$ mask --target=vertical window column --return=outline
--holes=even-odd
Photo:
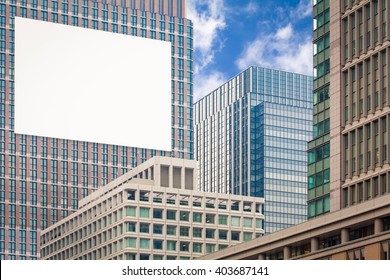
[[[358,25],[359,27],[359,23],[358,18],[359,20],[358,14],[356,11],[351,18],[352,22],[352,45],[352,54],[353,58],[352,59],[358,58],[359,56],[359,49],[357,48],[359,35],[358,29],[359,31]]]
[[[385,12],[386,16],[385,22],[386,20],[386,38],[385,36],[384,40],[389,40],[390,36],[389,34],[390,32],[390,13],[389,15],[390,9],[390,0],[386,0],[386,8]]]
[[[370,148],[371,152],[370,156],[371,156],[369,169],[375,169],[375,141],[375,131],[374,124],[372,121],[371,126],[371,130],[370,128],[371,136],[371,146]]]
[[[368,33],[367,26],[367,9],[365,6],[361,9],[362,17],[363,28],[361,36],[363,37],[362,48],[362,53],[367,53],[367,31]]]
[[[341,78],[341,91],[345,91],[341,93],[341,117],[340,115],[341,120],[341,124],[344,125],[346,124],[347,118],[346,109],[347,111],[346,105],[347,107],[347,102],[348,84],[348,77],[346,72],[343,72]]]
[[[353,77],[353,73],[354,69],[353,68],[349,68],[348,71],[348,86],[349,84],[347,91],[348,89],[348,92],[347,97],[348,95],[347,104],[347,118],[346,123],[348,124],[352,124],[353,116],[352,112],[353,102],[353,92],[354,86]],[[357,78],[355,77],[354,77],[355,79]]]
[[[372,56],[370,59],[370,63],[368,67],[371,69],[369,69],[368,78],[370,83],[368,88],[369,92],[367,108],[368,111],[367,114],[373,113],[375,110],[375,78],[374,80],[375,74],[375,62]]]
[[[386,147],[387,147],[385,152],[387,153],[386,157],[386,161],[385,159],[384,164],[389,163],[390,163],[390,145],[389,141],[390,123],[390,115],[388,114],[386,118],[387,118],[386,127],[387,125],[386,130],[388,132],[383,135],[386,137],[384,143],[385,141]],[[390,175],[387,176],[390,177]],[[390,179],[389,177],[388,179]],[[390,184],[389,185],[390,187]]]
[[[384,128],[383,126],[386,121],[386,118],[381,118],[379,119],[378,120],[378,140],[379,142],[377,147],[379,155],[377,155],[378,157],[378,166],[383,166],[383,158],[384,160],[383,151],[384,139],[383,134]]]
[[[364,166],[364,138],[364,128],[362,127],[357,130],[357,142],[358,140],[357,147],[357,170],[358,170],[357,174],[361,174],[363,172]]]
[[[350,109],[351,113],[351,123],[356,120],[358,119],[356,111],[356,104],[358,104],[357,91],[357,78],[358,80],[357,73],[357,64],[356,66],[350,69],[352,75],[351,88],[351,104]]]
[[[368,109],[367,104],[367,97],[368,99],[367,93],[367,89],[366,91],[367,85],[367,63],[365,59],[362,64],[363,68],[362,66],[363,77],[362,81],[363,85],[362,84],[363,94],[363,112],[362,116],[365,117],[367,116]]]
[[[382,37],[383,31],[383,24],[384,16],[382,12],[383,8],[383,0],[378,0],[378,21],[377,25],[378,29],[378,44],[382,44],[383,42],[383,35]]]
[[[387,97],[386,98],[388,107],[390,104],[390,86],[389,82],[390,72],[390,53],[389,48],[387,48],[386,57],[385,56],[386,66],[386,79],[384,79],[385,84],[386,88],[386,93]],[[388,39],[390,36],[388,35],[387,36]],[[387,1],[389,4],[390,0]],[[388,11],[390,11],[389,9]],[[388,16],[389,18],[389,15]],[[388,32],[389,34],[389,31]]]
[[[348,17],[342,21],[342,32],[343,36],[341,36],[343,41],[342,44],[343,47],[344,45],[344,56],[342,61],[345,63],[349,61],[349,29],[348,24],[349,26],[348,18]]]
[[[367,169],[368,171],[371,164],[371,128],[370,124],[368,124],[364,126],[365,138],[366,140],[364,145],[365,151],[364,149],[365,154],[364,161],[365,159],[364,168],[364,172],[367,172]]]
[[[353,170],[353,164],[354,166],[353,157],[353,145],[352,147],[353,141],[354,141],[352,132],[350,131],[347,136],[348,138],[348,154],[346,155],[348,158],[348,169],[347,174],[348,174],[347,178],[349,179],[352,178]]]
[[[380,71],[380,87],[381,103],[381,108],[382,108],[389,104],[389,100],[387,98],[388,81],[387,64],[387,58],[388,54],[385,49],[384,51],[382,51],[380,55],[380,59],[379,63],[380,63],[379,67],[381,68]]]
[[[343,135],[342,139],[344,140],[342,142],[342,146],[341,150],[345,152],[343,153],[342,156],[341,172],[344,180],[347,178],[348,174],[348,138],[348,134],[344,135]]]
[[[350,14],[347,19],[347,23],[348,35],[347,39],[348,47],[348,58],[347,62],[351,62],[353,58],[354,53],[353,52],[353,38],[354,38],[353,34],[354,16],[351,15],[353,14]]]
[[[369,50],[370,50],[374,49],[375,41],[374,42],[375,38],[374,36],[375,30],[375,22],[374,24],[375,18],[375,11],[374,2],[371,2],[370,5],[370,18],[371,20],[369,28],[370,27],[369,33],[370,31],[370,43]]]

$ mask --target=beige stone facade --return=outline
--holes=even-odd
[[[389,193],[390,177],[390,152],[389,143],[390,121],[390,96],[389,83],[390,61],[390,36],[389,32],[390,12],[390,1],[380,0],[377,1],[347,1],[342,5],[336,4],[344,1],[331,1],[331,12],[336,15],[333,20],[335,26],[340,26],[340,34],[335,31],[333,35],[335,52],[331,59],[331,63],[334,68],[334,76],[331,82],[335,89],[332,107],[336,107],[338,102],[341,107],[338,115],[332,115],[331,119],[337,120],[331,128],[336,129],[339,125],[342,133],[334,133],[333,151],[340,154],[341,166],[338,174],[336,170],[330,172],[335,183],[330,187],[337,193],[340,188],[340,195],[334,196],[333,209],[337,209],[337,202],[340,209],[372,199]],[[335,98],[340,92],[340,100]]]
[[[195,161],[174,158],[154,157],[80,201],[80,210],[43,231],[41,238],[41,259],[151,259],[157,260],[166,259],[191,259],[261,236],[265,232],[262,228],[264,217],[262,213],[263,199],[234,195],[200,192],[194,190],[196,174]]]
[[[390,194],[378,198],[338,211],[324,215],[300,224],[262,237],[198,258],[199,259],[264,259],[268,260],[279,259],[283,260],[290,259],[329,259],[333,260],[362,259],[370,259],[376,260],[383,259],[390,260]]]

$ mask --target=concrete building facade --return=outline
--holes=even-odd
[[[185,0],[120,1],[78,0],[10,0],[0,2],[0,55],[1,59],[0,92],[0,259],[39,259],[39,241],[40,231],[62,219],[78,209],[78,201],[100,187],[115,179],[146,160],[156,155],[175,156],[181,158],[193,158],[193,91],[192,87],[193,61],[193,23],[185,17]],[[129,147],[87,142],[17,134],[14,131],[14,116],[15,84],[14,80],[15,68],[15,17],[20,17],[105,31],[146,38],[171,42],[172,53],[171,80],[171,119],[172,151],[160,151],[145,149],[141,147]]]
[[[331,211],[345,208],[389,193],[390,179],[390,149],[389,145],[390,125],[390,99],[389,82],[390,60],[390,45],[389,22],[390,1],[357,1],[331,2],[330,8],[331,18],[331,43],[331,110],[331,123],[330,127],[331,143],[331,182],[330,186],[331,198]]]
[[[225,259],[243,260],[247,259],[272,260],[285,260],[290,259],[297,260],[301,259],[306,260],[312,260],[316,259],[321,260],[390,260],[390,203],[389,205],[390,193],[374,200],[369,201],[344,209],[323,215],[308,221],[274,233],[198,258],[199,259],[216,259],[220,260]]]
[[[126,259],[157,260],[192,259],[263,235],[262,222],[264,217],[261,211],[265,199],[196,191],[196,166],[195,161],[174,158],[154,157],[80,201],[80,209],[66,218],[44,230],[41,239],[41,259]]]
[[[309,218],[331,211],[335,211],[387,193],[390,182],[389,141],[389,68],[389,0],[367,1],[324,1],[314,1],[314,21],[322,23],[315,26],[314,37],[315,51],[320,51],[314,55],[315,72],[319,72],[323,60],[327,65],[323,78],[315,74],[314,89],[314,124],[323,111],[328,124],[322,135],[309,143],[309,187],[308,196]],[[329,174],[331,180],[324,184],[325,174]]]
[[[211,93],[195,103],[195,157],[199,164],[198,189],[204,191],[236,194],[245,196],[264,197],[265,201],[265,223],[264,230],[268,233],[305,221],[307,217],[307,155],[306,150],[308,141],[312,136],[312,77],[259,67],[250,67]]]

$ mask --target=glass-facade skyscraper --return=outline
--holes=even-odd
[[[314,1],[313,16],[314,23],[313,27],[314,63],[313,100],[313,106],[314,114],[313,119],[314,123],[313,140],[308,143],[308,218],[312,218],[321,215],[330,211],[330,91],[330,0],[323,0],[321,1]]]
[[[305,221],[307,217],[307,151],[307,143],[312,137],[313,116],[312,101],[312,77],[298,74],[258,67],[250,67],[200,100],[195,103],[195,157],[198,162],[198,188],[203,191],[239,194],[246,196],[264,197],[265,232],[270,233],[297,223]]]
[[[0,0],[0,259],[39,259],[39,232],[78,209],[78,201],[100,186],[104,185],[155,155],[165,155],[193,159],[193,91],[192,87],[193,63],[193,23],[185,17],[185,0],[21,0]],[[171,117],[172,151],[160,151],[145,149],[141,147],[129,147],[79,141],[17,134],[14,132],[15,90],[14,74],[18,72],[15,68],[15,17],[20,17],[117,33],[171,42]],[[131,121],[126,129],[131,130]]]

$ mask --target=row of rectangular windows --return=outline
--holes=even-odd
[[[150,1],[147,3],[143,1],[139,1],[138,4],[134,1],[130,1],[120,0],[120,7],[115,0],[111,5],[107,4],[104,0],[99,6],[99,2],[95,0],[94,1],[82,0],[84,1],[72,0],[71,4],[66,0],[59,1],[57,0],[51,0],[49,5],[49,0],[41,0],[38,6],[38,0],[33,0],[29,1],[25,0],[20,0],[20,6],[25,7],[38,8],[40,7],[46,11],[49,7],[53,10],[61,9],[64,13],[70,11],[69,6],[73,14],[77,14],[81,6],[82,13],[87,13],[90,6],[93,12],[97,11],[100,5],[103,12],[108,13],[109,8],[114,13],[118,12],[119,8],[122,13],[126,13],[130,9],[132,15],[137,15],[137,12],[141,12],[141,15],[145,17],[148,12],[155,18],[157,12],[162,18],[165,15],[169,16],[170,21],[174,21],[174,17],[179,17],[179,22],[183,23],[183,0],[176,0],[176,10],[172,9],[174,8],[173,0],[156,2],[157,4],[157,8],[154,1]],[[10,4],[15,5],[17,4],[17,0],[10,0]],[[0,3],[6,2],[5,0],[1,0]]]

